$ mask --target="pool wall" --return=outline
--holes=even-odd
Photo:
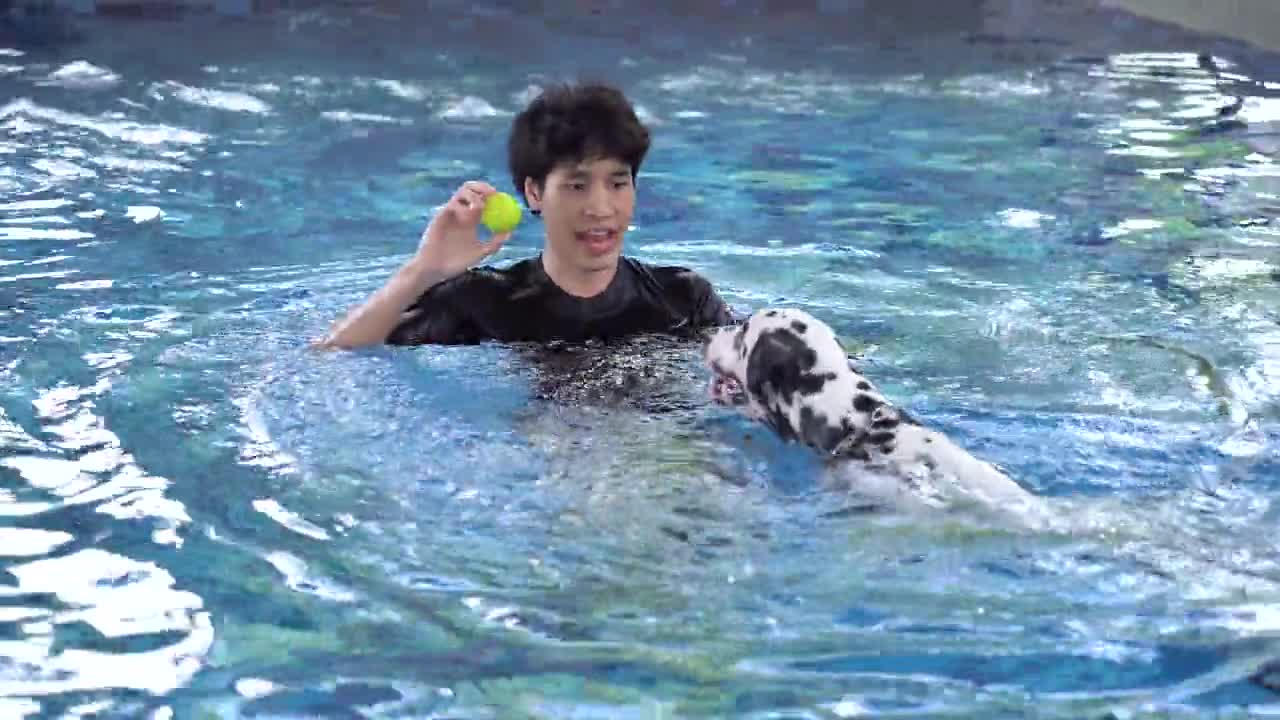
[[[1215,0],[1211,3],[1200,0],[1102,0],[1104,5],[1115,7],[1158,20],[1174,23],[1199,32],[1228,36],[1254,44],[1271,51],[1280,51],[1280,3],[1275,0]]]
[[[1021,0],[949,0],[945,3],[927,2],[913,14],[910,7],[921,3],[902,0],[688,0],[676,4],[683,12],[730,12],[746,10],[782,13],[856,14],[861,22],[879,22],[887,16],[901,16],[906,12],[916,24],[928,17],[926,24],[947,27],[982,26],[991,31],[990,24],[1035,24],[1040,11],[1038,3]],[[1078,7],[1124,11],[1191,30],[1237,39],[1271,51],[1280,51],[1280,3],[1275,0],[1220,0],[1210,3],[1199,0],[1075,0]],[[316,0],[108,0],[0,0],[0,8],[46,5],[50,3],[75,12],[143,17],[192,10],[235,16],[246,16],[283,7],[327,4]],[[527,11],[530,4],[548,5],[547,10],[576,10],[601,13],[623,4],[621,0],[525,0],[511,6]],[[366,0],[359,2],[333,0],[338,5],[366,5],[394,11],[410,0]]]

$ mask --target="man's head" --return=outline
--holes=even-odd
[[[649,131],[639,120],[631,104],[619,90],[605,84],[587,83],[548,87],[515,118],[508,143],[509,162],[514,187],[532,211],[542,216],[546,231],[546,249],[560,265],[579,273],[615,268],[635,206],[635,180],[650,144]]]

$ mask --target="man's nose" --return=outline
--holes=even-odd
[[[612,215],[614,211],[612,199],[607,191],[604,188],[596,187],[589,193],[586,205],[586,210],[587,214],[593,217],[607,217]]]

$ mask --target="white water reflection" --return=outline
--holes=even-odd
[[[66,553],[66,549],[101,539],[58,530],[0,526],[0,566],[17,584],[0,584],[0,597],[14,601],[43,596],[57,599],[51,607],[30,608],[8,605],[0,618],[0,633],[17,637],[0,643],[0,664],[9,666],[0,676],[0,696],[29,697],[118,688],[161,694],[183,685],[203,666],[213,640],[212,621],[199,595],[176,588],[171,573],[152,562],[138,561],[98,547],[86,547]],[[86,388],[64,386],[42,393],[33,403],[46,443],[35,440],[11,422],[3,436],[5,454],[0,465],[28,484],[19,496],[0,496],[0,515],[54,518],[72,508],[83,505],[124,522],[156,522],[155,543],[178,545],[177,526],[190,520],[181,505],[163,496],[169,482],[143,473],[92,409],[93,400],[111,387],[105,380]],[[86,649],[73,636],[81,623],[106,640],[151,636],[150,650]]]
[[[121,79],[120,75],[107,68],[98,66],[83,60],[77,60],[62,66],[50,73],[46,79],[41,84],[54,85],[73,90],[103,90],[111,88],[118,84]]]
[[[0,526],[0,557],[30,557],[47,555],[75,538],[71,534],[60,531],[51,531],[33,528],[12,528]]]
[[[182,145],[198,145],[208,141],[208,136],[203,133],[160,124],[151,124],[108,117],[94,117],[41,105],[27,98],[17,98],[0,107],[0,120],[15,117],[42,120],[67,128],[74,128],[92,131],[110,140],[145,146]]]
[[[92,233],[74,229],[52,228],[0,227],[0,240],[49,240],[70,241],[91,239],[96,236]]]
[[[38,610],[9,605],[0,620],[0,633],[16,637],[0,644],[0,665],[10,665],[0,676],[0,696],[33,697],[72,692],[97,692],[112,688],[161,694],[183,686],[201,669],[212,646],[212,622],[200,596],[176,587],[172,573],[153,562],[133,560],[119,553],[91,546],[111,533],[79,536],[60,529],[0,527],[0,566],[16,584],[0,584],[0,595],[11,603],[45,595],[56,601]],[[164,495],[170,483],[143,471],[95,408],[114,386],[109,376],[128,365],[128,351],[86,353],[86,363],[105,375],[86,387],[61,384],[37,393],[30,401],[37,430],[34,435],[0,414],[0,468],[25,484],[0,497],[0,515],[42,518],[57,526],[66,513],[84,506],[124,523],[152,523],[152,542],[181,546],[177,528],[191,520],[183,506]],[[103,640],[148,637],[149,651],[129,651],[122,647],[88,649],[76,635],[83,624]]]
[[[153,562],[137,560],[96,545],[111,531],[77,534],[61,529],[0,526],[0,566],[15,584],[0,583],[0,596],[7,603],[0,615],[0,635],[12,638],[0,642],[0,695],[13,698],[126,689],[162,695],[184,685],[204,666],[214,638],[211,617],[200,596],[177,587],[171,572]],[[122,523],[150,523],[153,543],[180,547],[179,528],[191,520],[182,504],[164,495],[171,484],[142,470],[96,408],[113,388],[112,377],[127,368],[132,355],[124,350],[84,354],[88,366],[103,374],[96,383],[84,386],[62,384],[39,391],[30,402],[37,431],[33,434],[0,412],[0,469],[23,484],[0,494],[0,516],[40,518],[57,527],[65,515],[84,507]],[[131,650],[115,641],[146,638],[147,650]],[[20,603],[35,597],[53,598],[51,603],[24,609]],[[89,627],[97,639],[80,639],[81,627]]]
[[[180,101],[198,106],[219,110],[257,115],[266,115],[272,112],[271,106],[263,100],[247,93],[212,88],[194,87],[171,81],[154,85],[149,93],[152,97],[163,100],[168,94]]]
[[[55,558],[42,559],[10,566],[7,571],[17,579],[17,586],[0,586],[0,597],[18,597],[42,593],[55,597],[67,608],[46,613],[41,621],[22,624],[20,640],[0,642],[0,658],[14,663],[11,670],[0,675],[0,695],[29,697],[79,691],[98,691],[104,689],[133,689],[161,695],[187,683],[204,665],[215,638],[210,616],[196,594],[175,589],[172,575],[155,564],[135,561],[113,553],[91,548]],[[107,640],[143,635],[179,634],[179,639],[152,650],[138,652],[86,650],[53,642],[59,627],[85,623]]]

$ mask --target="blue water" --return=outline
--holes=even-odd
[[[1280,709],[1258,670],[1280,655],[1278,400],[1280,396],[1280,63],[1263,52],[1130,19],[1043,2],[1006,11],[965,2],[913,17],[910,3],[878,4],[874,17],[646,14],[598,3],[600,15],[521,16],[482,5],[285,10],[251,19],[88,19],[0,28],[0,717],[819,718],[854,717],[1182,717],[1273,714]],[[955,512],[928,519],[864,513],[819,483],[814,458],[704,400],[706,378],[691,347],[656,341],[570,352],[494,346],[313,353],[305,345],[408,258],[433,207],[471,176],[505,187],[504,132],[533,85],[585,72],[623,84],[655,128],[628,250],[640,258],[697,267],[742,311],[770,304],[802,306],[835,326],[889,395],[1049,499],[1068,522],[1055,531],[1021,531]],[[541,227],[531,218],[495,261],[523,258],[538,247]]]

